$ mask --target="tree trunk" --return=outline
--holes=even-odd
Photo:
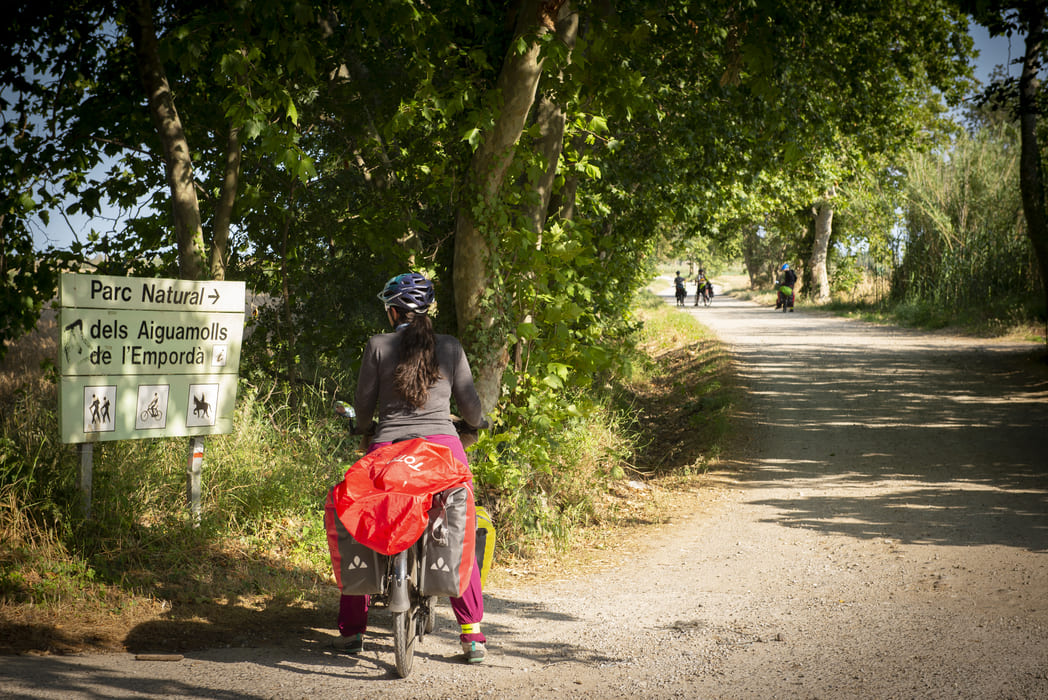
[[[1019,85],[1021,149],[1020,164],[1020,185],[1027,230],[1038,260],[1046,307],[1048,309],[1048,216],[1046,216],[1045,185],[1037,134],[1039,80],[1037,76],[1041,67],[1045,25],[1045,8],[1043,3],[1027,3],[1023,10],[1023,19],[1027,27],[1026,48]]]
[[[761,249],[761,241],[758,234],[759,226],[748,224],[743,227],[742,244],[742,253],[749,280],[749,285],[753,290],[761,284],[761,267],[764,261]]]
[[[240,129],[232,126],[227,140],[226,159],[223,182],[215,214],[214,226],[211,249],[211,277],[215,280],[224,280],[228,258],[228,245],[232,211],[234,206],[238,187],[241,157]]]
[[[563,185],[562,185],[556,198],[551,203],[554,207],[559,218],[564,221],[571,221],[575,219],[577,191],[579,182],[579,177],[573,173],[565,176]]]
[[[470,356],[477,390],[486,413],[494,408],[501,394],[502,376],[509,360],[504,319],[496,308],[500,300],[487,298],[495,278],[494,242],[500,234],[494,219],[485,220],[485,214],[497,209],[500,191],[530,110],[534,102],[543,62],[539,42],[534,39],[522,54],[511,48],[496,84],[500,107],[493,125],[485,135],[471,162],[471,189],[460,205],[456,222],[453,277],[457,320],[460,334]],[[523,0],[514,37],[534,35],[538,37],[550,31],[555,25],[547,12],[558,13],[560,2],[554,8],[538,0]]]
[[[537,149],[547,166],[537,182],[533,183],[536,196],[525,205],[526,216],[532,231],[539,234],[539,243],[541,247],[541,235],[545,225],[556,172],[563,146],[563,138],[566,120],[566,115],[562,107],[548,97],[544,97],[539,100],[536,122],[539,129],[539,137],[536,143]]]
[[[832,232],[832,221],[833,215],[832,198],[836,192],[832,186],[826,194],[826,198],[817,205],[815,216],[815,238],[810,261],[810,272],[814,279],[813,289],[816,301],[827,301],[830,296],[830,288],[827,267],[828,248]]]
[[[205,270],[205,249],[198,201],[195,189],[189,148],[160,58],[154,23],[152,6],[149,0],[131,0],[128,7],[128,25],[136,56],[141,80],[148,100],[149,111],[161,141],[172,200],[172,209],[179,259],[181,278],[193,280],[200,279]]]
[[[536,111],[536,125],[539,129],[539,137],[536,142],[536,148],[547,166],[536,183],[526,183],[533,186],[533,196],[526,199],[523,210],[529,226],[535,236],[535,247],[537,251],[542,249],[542,236],[548,216],[548,212],[556,171],[563,145],[563,137],[566,120],[565,112],[549,97],[544,96],[539,101]],[[519,373],[524,369],[527,341],[519,338],[513,351],[513,363],[514,371]],[[532,321],[533,309],[518,298],[514,304],[519,321],[527,323]],[[534,273],[528,273],[528,280],[534,279]]]
[[[558,104],[551,96],[543,96],[539,103],[536,122],[539,127],[538,150],[546,165],[546,169],[535,186],[536,196],[527,216],[534,232],[543,232],[548,213],[558,166],[563,149],[566,115],[563,105]],[[569,52],[573,51],[577,37],[579,21],[578,13],[572,9],[570,2],[565,2],[561,5],[556,25],[556,37],[566,46]]]
[[[531,230],[536,234],[536,249],[541,251],[543,230],[547,221],[558,167],[563,150],[566,115],[565,109],[547,94],[539,100],[536,112],[536,125],[539,131],[536,148],[546,167],[536,182],[532,183],[534,196],[527,198],[523,208]],[[571,10],[569,2],[561,6],[561,13],[556,26],[557,37],[570,51],[574,48],[578,26],[578,15]],[[517,341],[514,356],[514,371],[523,371],[527,342],[522,339]],[[519,312],[521,321],[530,322],[534,308],[524,307]]]

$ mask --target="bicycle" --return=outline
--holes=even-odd
[[[793,288],[785,285],[776,280],[775,285],[777,293],[776,310],[781,308],[782,312],[793,311],[795,298],[794,292]]]
[[[151,419],[155,420],[159,420],[162,416],[162,414],[158,408],[151,405],[140,414],[140,420],[146,421]]]
[[[392,626],[395,666],[398,675],[405,679],[412,669],[415,643],[422,640],[425,635],[433,631],[435,624],[436,596],[425,596],[421,594],[422,576],[426,569],[426,542],[428,536],[428,529],[412,547],[389,558],[387,568],[388,588],[383,600],[392,616]]]
[[[676,304],[679,308],[685,306],[686,294],[686,289],[681,286],[677,286],[675,290]]]
[[[704,306],[707,307],[712,303],[713,298],[713,294],[711,289],[708,285],[703,287],[699,296]]]
[[[425,575],[429,570],[427,558],[431,530],[436,531],[440,524],[432,523],[433,513],[442,508],[446,515],[449,500],[466,491],[450,489],[434,495],[431,511],[431,527],[427,527],[420,538],[405,550],[385,557],[385,570],[377,583],[380,590],[371,595],[371,604],[384,605],[391,614],[395,668],[398,676],[405,679],[412,670],[415,644],[433,631],[435,626],[437,595],[424,595],[422,591],[426,588]],[[341,401],[335,403],[335,411],[351,422],[351,430],[355,419],[355,411],[351,406]],[[475,430],[461,427],[456,423],[465,438],[477,436]]]

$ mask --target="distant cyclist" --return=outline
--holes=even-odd
[[[694,305],[698,306],[700,298],[703,293],[707,294],[709,299],[712,300],[714,294],[712,284],[706,275],[704,269],[700,269],[696,278],[696,297]]]
[[[780,270],[780,280],[776,280],[777,300],[775,310],[781,309],[785,312],[788,308],[789,312],[794,312],[795,292],[795,288],[797,280],[797,275],[790,267],[788,263],[784,263]]]
[[[677,306],[684,306],[686,297],[686,288],[685,286],[686,282],[685,278],[681,276],[680,271],[677,271],[676,276],[674,279],[675,293]]]

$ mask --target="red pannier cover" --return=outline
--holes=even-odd
[[[358,542],[382,554],[391,555],[405,550],[417,541],[429,524],[429,512],[434,494],[471,481],[471,475],[467,466],[456,459],[448,447],[417,438],[392,444],[369,453],[347,470],[343,480],[333,488],[330,496],[338,518],[351,536]]]

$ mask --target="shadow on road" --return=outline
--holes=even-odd
[[[752,429],[758,438],[744,482],[753,489],[790,487],[794,495],[757,501],[778,509],[777,521],[786,526],[816,529],[862,538],[891,537],[906,542],[964,546],[998,544],[1048,552],[1048,372],[1036,360],[1040,347],[1017,348],[974,339],[966,340],[851,321],[820,313],[783,314],[721,296],[716,305],[697,314],[732,346],[741,381],[752,396]],[[889,486],[887,496],[869,497],[863,489],[874,483]],[[805,495],[806,484],[819,483],[821,496]]]
[[[108,668],[100,663],[83,663],[80,659],[53,657],[43,660],[30,657],[6,657],[0,679],[9,678],[12,682],[6,682],[3,697],[12,700],[36,700],[42,697],[85,697],[89,698],[122,697],[165,697],[210,698],[217,700],[250,700],[264,696],[236,690],[219,690],[185,681],[128,674]],[[17,689],[12,681],[16,681],[24,690]]]

